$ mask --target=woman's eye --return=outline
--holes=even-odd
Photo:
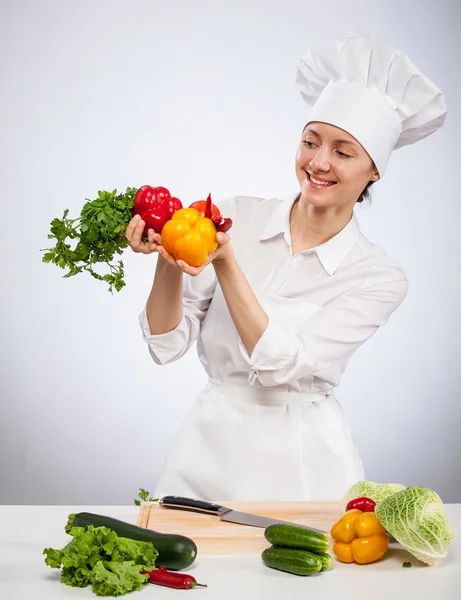
[[[351,156],[347,154],[340,151],[337,151],[337,154],[342,158],[351,158]]]
[[[316,145],[314,143],[306,139],[304,139],[303,142],[304,143],[306,147],[311,148],[312,148]]]

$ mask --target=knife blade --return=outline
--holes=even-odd
[[[183,497],[175,496],[164,496],[159,501],[159,505],[165,508],[197,512],[217,516],[223,521],[250,526],[264,528],[274,524],[286,524],[304,528],[326,535],[326,532],[313,527],[306,526],[298,523],[272,518],[262,516],[250,513],[246,513],[213,503],[205,501]]]

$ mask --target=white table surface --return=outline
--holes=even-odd
[[[250,599],[299,600],[320,599],[361,600],[461,600],[461,504],[446,504],[446,512],[455,533],[447,558],[431,566],[424,566],[396,544],[391,545],[385,558],[379,562],[368,565],[343,564],[335,560],[331,570],[307,577],[301,577],[272,569],[263,564],[259,555],[222,556],[199,555],[194,563],[184,571],[209,587],[189,590],[176,590],[147,583],[140,591],[122,597],[160,600],[182,598],[201,598],[205,600]],[[60,570],[45,566],[43,551],[44,547],[63,548],[70,539],[64,530],[69,513],[85,511],[111,516],[136,524],[138,508],[134,506],[6,506],[0,506],[0,600],[51,600],[59,598],[78,599],[96,598],[90,587],[72,588],[60,583]],[[402,563],[408,560],[414,565],[410,568],[403,568]]]

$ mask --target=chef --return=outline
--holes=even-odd
[[[194,400],[167,457],[155,491],[156,497],[170,494],[209,500],[287,501],[340,499],[351,485],[365,478],[362,461],[335,391],[354,352],[387,322],[407,294],[407,278],[396,260],[362,234],[353,207],[367,195],[370,186],[384,175],[392,151],[425,138],[443,125],[447,113],[442,92],[401,52],[370,36],[345,39],[309,51],[298,61],[297,84],[309,111],[296,154],[295,166],[299,189],[285,199],[236,196],[218,204],[223,215],[232,218],[234,224],[229,233],[218,233],[218,247],[204,267],[194,268],[173,258],[161,244],[161,236],[150,230],[148,243],[141,238],[145,223],[137,216],[132,219],[125,234],[134,252],[159,253],[152,289],[139,322],[152,359],[160,366],[181,359],[196,341],[198,355],[209,380]]]

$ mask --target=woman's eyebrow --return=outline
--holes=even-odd
[[[355,141],[351,140],[338,139],[333,141],[335,142],[333,143],[344,144],[349,144],[355,146],[359,146]]]
[[[352,140],[341,139],[337,139],[332,143],[343,144],[350,144],[359,147],[359,146],[356,142]],[[319,133],[315,130],[311,128],[309,128],[305,131],[313,135],[319,139],[321,139],[321,137]]]
[[[309,128],[307,128],[306,131],[307,133],[311,133],[312,134],[318,138],[321,139],[321,137],[319,133],[313,129]]]

